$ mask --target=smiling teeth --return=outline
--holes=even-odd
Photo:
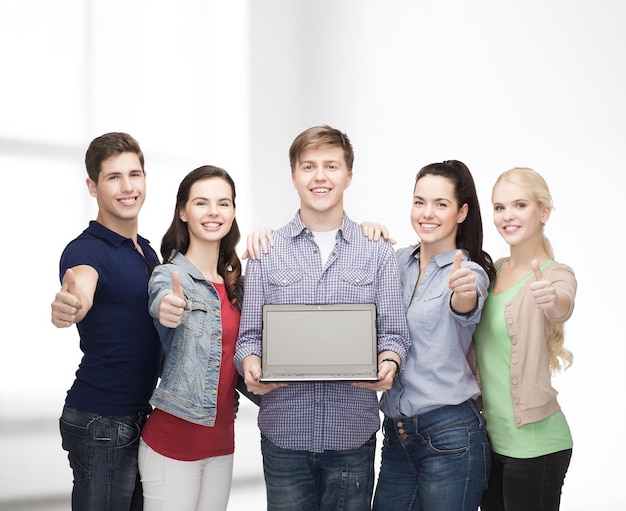
[[[325,193],[329,191],[329,189],[327,188],[317,188],[312,190],[314,191],[312,192],[317,193]]]
[[[125,205],[130,205],[134,203],[135,203],[136,200],[133,198],[129,199],[120,199],[120,202]]]
[[[430,229],[437,227],[437,224],[429,224],[423,223],[421,224],[423,228]]]

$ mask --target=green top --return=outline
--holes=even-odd
[[[478,367],[480,374],[483,402],[483,413],[487,426],[492,450],[498,454],[518,458],[532,458],[572,448],[573,444],[571,433],[564,415],[560,410],[543,420],[517,427],[515,423],[510,387],[511,341],[505,322],[504,313],[505,304],[514,297],[533,274],[532,272],[519,282],[499,294],[494,294],[491,288],[483,309],[481,319],[474,335]],[[548,264],[553,261],[547,261],[542,267]]]

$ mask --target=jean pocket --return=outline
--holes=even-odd
[[[73,472],[73,477],[74,481],[78,481],[85,480],[90,478],[94,454],[94,438],[87,426],[72,424],[61,418],[59,422],[62,441],[62,448],[68,452],[68,458],[70,466]]]
[[[427,437],[429,447],[438,453],[443,454],[460,454],[469,452],[470,448],[470,435],[466,427],[454,427],[452,428],[439,430],[438,432],[432,434]]]
[[[139,425],[133,422],[129,423],[123,422],[116,423],[116,436],[111,435],[112,447],[118,449],[123,449],[137,443],[138,444],[141,433],[141,429]]]

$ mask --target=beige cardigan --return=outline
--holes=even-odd
[[[570,308],[561,318],[552,318],[546,315],[544,311],[536,307],[535,302],[529,289],[531,278],[505,307],[504,316],[511,341],[511,377],[510,388],[514,411],[514,415],[517,427],[544,419],[560,409],[557,399],[557,391],[552,387],[550,363],[546,342],[553,323],[563,323],[572,315],[577,285],[573,270],[566,265],[555,262],[543,269],[542,274],[545,279],[552,281],[558,292],[565,293],[570,299]],[[496,262],[495,267],[499,268],[507,259],[503,258]],[[468,356],[475,367],[475,353]]]

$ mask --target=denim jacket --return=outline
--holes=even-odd
[[[171,414],[191,422],[207,426],[214,426],[217,410],[217,393],[221,359],[222,345],[220,302],[216,289],[205,279],[201,273],[184,255],[177,253],[170,263],[158,266],[154,269],[148,285],[149,301],[149,311],[154,320],[165,354],[165,359],[159,386],[154,390],[150,403],[154,406]],[[181,322],[177,328],[168,328],[161,325],[158,319],[159,305],[164,296],[172,290],[172,275],[175,270],[179,273],[183,295],[187,302]]]

